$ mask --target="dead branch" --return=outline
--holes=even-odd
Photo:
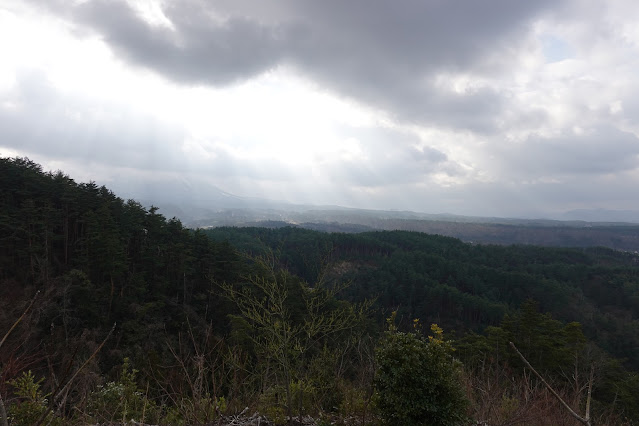
[[[59,389],[56,393],[51,396],[51,398],[54,404],[59,402],[60,396],[66,393],[71,384],[82,370],[92,361],[106,343],[114,331],[116,327],[116,323],[115,322],[108,334],[105,338],[91,355],[75,372],[72,377],[68,380],[64,386]],[[44,422],[51,412],[50,410],[45,410],[36,424],[38,426]],[[60,410],[62,404],[59,404],[56,412]]]
[[[40,293],[40,291],[37,291],[29,304],[22,314],[14,323],[10,329],[6,332],[4,336],[0,342],[0,349],[8,337],[24,318],[27,314],[33,305]],[[0,421],[1,426],[8,426],[8,418],[2,397],[0,394]]]
[[[594,364],[591,368],[590,380],[588,386],[588,390],[586,406],[586,412],[584,417],[582,417],[573,410],[549,384],[532,366],[516,347],[513,342],[509,342],[510,345],[522,360],[527,367],[535,374],[559,402],[566,408],[571,415],[581,423],[587,426],[591,426],[590,412],[590,408],[592,384],[594,376]]]
[[[6,333],[0,342],[0,347],[3,347],[2,346],[8,337],[12,332],[24,318],[31,308],[36,300],[40,293],[38,290],[25,310],[21,316],[16,320],[12,326]]]

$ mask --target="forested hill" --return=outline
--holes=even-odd
[[[291,226],[330,232],[349,232],[353,233],[380,230],[399,230],[412,231],[449,236],[471,243],[508,245],[520,244],[562,247],[595,247],[600,246],[632,252],[639,252],[639,225],[635,223],[628,223],[517,219],[477,217],[446,215],[431,215],[422,213],[347,209],[338,210],[305,208],[300,211],[288,210],[281,209],[222,209],[208,213],[204,219],[188,222],[198,227],[247,226],[272,227]]]
[[[365,420],[370,413],[385,414],[374,402],[380,344],[400,328],[425,338],[419,324],[437,323],[455,340],[456,355],[464,364],[468,416],[476,420],[499,419],[503,424],[525,418],[537,419],[536,424],[555,424],[561,410],[530,377],[505,343],[512,340],[559,389],[579,404],[589,363],[598,366],[593,407],[604,425],[639,419],[639,267],[637,255],[600,248],[567,249],[526,246],[488,246],[467,244],[453,238],[405,231],[332,234],[293,228],[220,228],[194,231],[132,200],[124,201],[105,187],[75,181],[61,172],[47,172],[27,158],[0,159],[0,425],[5,407],[11,424],[113,424],[129,418],[152,424],[208,424],[249,407],[280,421],[294,409],[300,414],[325,414]],[[500,387],[481,396],[475,390],[491,385]],[[396,321],[382,333],[394,310]],[[441,341],[440,328],[434,327],[436,341]]]
[[[478,331],[489,325],[498,325],[507,312],[512,312],[528,299],[538,301],[541,310],[564,322],[577,321],[582,323],[586,335],[617,356],[626,359],[634,368],[639,369],[639,255],[602,248],[571,249],[528,246],[470,245],[453,238],[406,231],[390,231],[353,234],[328,234],[296,228],[214,228],[205,231],[214,239],[233,241],[237,247],[252,254],[274,252],[286,267],[309,282],[316,282],[323,273],[325,278],[353,282],[346,294],[353,301],[375,296],[381,317],[396,309],[404,319],[417,318],[463,332],[469,329]]]
[[[61,172],[43,172],[40,166],[27,159],[0,159],[0,280],[3,284],[3,301],[12,307],[13,297],[21,297],[26,287],[32,291],[39,290],[52,297],[63,297],[56,292],[62,287],[68,287],[67,302],[78,307],[55,315],[64,315],[65,333],[70,333],[69,326],[80,328],[86,325],[109,325],[116,321],[124,328],[130,318],[171,317],[172,309],[180,310],[184,304],[196,304],[200,310],[207,308],[212,279],[224,281],[233,278],[234,251],[227,243],[215,243],[202,233],[185,229],[177,219],[167,220],[153,207],[148,210],[133,200],[124,201],[105,187],[90,183],[78,183]]]

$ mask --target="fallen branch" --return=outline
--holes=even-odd
[[[106,343],[114,331],[116,327],[116,323],[115,322],[108,334],[95,351],[91,355],[75,372],[71,378],[67,381],[65,385],[56,392],[51,397],[53,404],[56,404],[61,395],[67,391],[67,389],[75,379],[77,376],[99,352]],[[41,416],[35,426],[39,426],[51,413],[51,410],[46,410]],[[54,414],[61,409],[62,404],[59,404]]]
[[[32,299],[30,303],[19,318],[15,321],[11,328],[6,332],[4,336],[0,342],[0,349],[8,337],[18,325],[22,321],[29,311],[33,305],[40,293],[40,291],[37,291]],[[8,426],[8,419],[2,396],[0,394],[0,426]]]
[[[21,321],[22,321],[33,305],[40,293],[38,290],[27,307],[23,313],[14,323],[10,329],[9,329],[0,342],[0,349],[8,337]]]
[[[591,395],[592,385],[594,377],[594,365],[591,366],[590,381],[589,379],[586,406],[586,412],[584,417],[582,417],[573,410],[549,384],[532,366],[516,347],[513,342],[509,342],[510,345],[519,356],[527,367],[536,375],[547,388],[568,411],[573,417],[586,426],[591,426],[590,411]]]

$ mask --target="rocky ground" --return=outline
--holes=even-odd
[[[275,426],[276,424],[268,420],[265,416],[255,413],[252,415],[247,414],[247,409],[241,413],[236,415],[222,416],[213,422],[209,423],[203,426]],[[350,426],[361,425],[361,419],[351,418],[325,418],[317,419],[310,416],[303,416],[301,417],[294,417],[292,424],[295,426],[318,426],[341,425]],[[125,425],[138,426],[157,426],[149,424],[132,421]],[[117,426],[114,424],[104,425],[95,425],[98,426]]]

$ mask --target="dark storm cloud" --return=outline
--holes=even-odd
[[[174,28],[148,24],[125,2],[116,0],[94,0],[75,6],[57,0],[53,9],[98,32],[122,58],[184,84],[226,84],[254,76],[282,64],[296,68],[335,92],[388,111],[398,119],[482,130],[492,129],[491,118],[503,107],[499,92],[486,88],[466,93],[452,94],[433,83],[437,73],[454,73],[471,69],[480,74],[501,72],[502,57],[508,56],[530,22],[548,6],[558,4],[549,1],[519,2],[508,0],[467,1],[463,0],[409,0],[394,2],[383,0],[314,0],[210,2],[190,0],[169,2],[164,11]]]
[[[216,22],[207,11],[188,2],[178,2],[166,11],[176,30],[153,26],[139,18],[131,7],[122,2],[101,0],[86,3],[76,9],[76,16],[101,34],[106,42],[122,56],[134,63],[153,70],[182,83],[193,84],[205,83],[223,84],[250,77],[275,65],[281,58],[281,34],[278,28],[266,27],[248,17],[232,16],[222,22]]]
[[[396,1],[301,2],[306,16],[314,18],[305,23],[306,35],[295,45],[296,65],[339,92],[389,110],[401,120],[410,120],[419,123],[466,127],[476,130],[490,125],[491,119],[501,108],[500,95],[490,88],[462,94],[453,93],[436,86],[434,79],[439,74],[463,72],[475,69],[477,73],[492,73],[501,71],[499,64],[489,58],[507,55],[507,50],[535,16],[551,3],[494,1],[480,2],[456,1]]]

